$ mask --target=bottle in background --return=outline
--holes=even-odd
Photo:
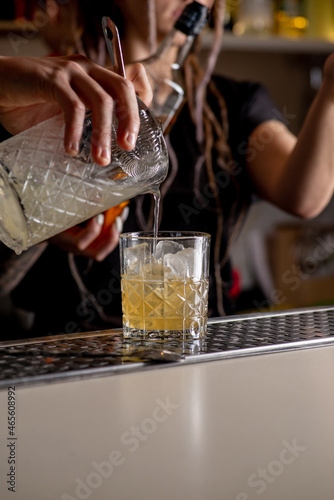
[[[314,38],[325,38],[329,40],[334,40],[334,0],[306,0],[306,8],[307,16],[309,20],[309,24],[307,32],[308,36]]]
[[[232,31],[237,35],[250,34],[262,34],[271,33],[273,26],[273,4],[272,0],[243,0],[239,5],[238,9],[237,20]]]
[[[308,25],[308,20],[306,11],[305,0],[276,0],[274,3],[274,33],[280,35],[294,38],[305,35]]]
[[[153,100],[150,106],[150,110],[155,117],[159,119],[162,124],[164,134],[168,133],[176,118],[184,102],[184,85],[182,68],[187,57],[197,37],[208,20],[208,7],[195,1],[186,6],[180,17],[176,22],[173,29],[164,39],[155,54],[146,59],[141,61],[145,67],[151,84],[153,89]]]
[[[240,4],[240,0],[226,0],[225,6],[224,27],[224,31],[233,31],[235,23],[236,23],[239,4]]]

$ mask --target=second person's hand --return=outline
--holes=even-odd
[[[109,221],[107,216],[108,211],[90,219],[83,225],[77,225],[52,237],[49,241],[66,251],[79,256],[90,258],[97,261],[102,261],[111,252],[115,249],[119,242],[119,235],[122,230],[124,222],[128,215],[129,209],[126,205],[125,207],[120,207],[120,214],[116,218]]]

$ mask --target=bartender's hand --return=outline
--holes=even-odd
[[[139,119],[136,93],[148,106],[152,98],[152,92],[143,66],[138,63],[127,67],[127,80],[80,55],[65,57],[8,57],[0,56],[0,121],[11,134],[16,134],[62,111],[64,112],[65,126],[65,150],[74,156],[78,151],[86,109],[91,109],[93,118],[93,134],[92,155],[94,160],[101,165],[107,165],[110,161],[111,128],[113,107],[116,106],[116,113],[119,121],[118,134],[118,142],[123,149],[130,150],[134,147],[139,128]]]
[[[49,241],[66,251],[71,253],[93,259],[97,261],[102,261],[110,253],[115,249],[119,242],[119,235],[122,231],[124,222],[128,216],[129,210],[128,206],[123,207],[122,204],[119,209],[119,214],[111,220],[108,216],[109,211],[92,218],[83,226],[77,225],[51,238]],[[110,210],[117,210],[117,206]]]

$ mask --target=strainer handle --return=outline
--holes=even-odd
[[[109,17],[105,16],[102,19],[102,26],[103,32],[107,47],[111,62],[113,72],[125,78],[126,78],[123,57],[119,35],[118,30],[116,26]]]

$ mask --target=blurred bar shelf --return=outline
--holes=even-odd
[[[31,32],[37,32],[38,28],[35,26],[33,22],[23,19],[18,19],[14,20],[0,20],[0,33],[5,34],[11,32],[16,32],[14,33],[20,32],[23,30],[28,30]]]
[[[255,36],[245,35],[239,36],[228,33],[224,33],[221,46],[222,51],[258,52],[302,54],[324,54],[334,52],[334,42],[323,39],[314,39],[306,37],[292,38],[275,35],[259,36]],[[202,48],[207,49],[212,46],[213,40],[213,34],[207,31],[202,38]]]

